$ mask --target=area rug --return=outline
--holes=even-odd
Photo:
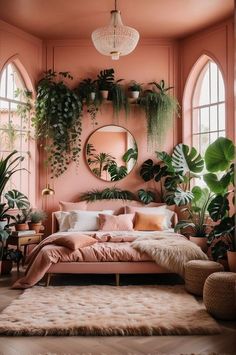
[[[167,286],[148,286],[82,286],[36,287],[25,290],[23,294],[12,302],[0,315],[0,335],[17,335],[36,336],[55,335],[59,336],[90,335],[110,336],[119,335],[182,335],[215,334],[220,332],[220,328],[213,318],[206,312],[203,305],[199,304],[196,299],[185,291],[183,285]]]

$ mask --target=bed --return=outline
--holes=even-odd
[[[52,212],[52,234],[36,247],[29,256],[29,264],[25,277],[17,281],[12,287],[17,288],[24,288],[31,287],[46,275],[46,286],[49,285],[51,277],[56,274],[114,274],[117,287],[119,283],[120,274],[170,273],[176,272],[182,276],[184,263],[193,259],[207,259],[206,255],[196,246],[181,235],[174,233],[173,228],[177,220],[177,215],[174,209],[162,204],[152,204],[146,207],[135,201],[104,200],[91,203],[80,202],[76,203],[61,203],[61,211]],[[100,228],[95,228],[99,217]],[[134,222],[139,230],[133,230]],[[177,263],[175,255],[179,257]],[[68,242],[73,244],[72,249]],[[160,224],[164,229],[160,230]],[[68,226],[68,217],[70,222]]]

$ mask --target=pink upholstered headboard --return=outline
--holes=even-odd
[[[147,205],[142,204],[141,202],[135,201],[124,200],[120,200],[116,199],[118,200],[100,200],[92,202],[88,202],[86,210],[90,211],[111,210],[115,210],[114,214],[119,214],[124,213],[124,207],[126,206],[145,207],[143,206],[150,207],[156,207],[159,205],[163,205],[163,203],[157,204],[159,203],[151,203]],[[54,233],[58,230],[58,226],[57,222],[54,211],[52,214],[52,233]],[[178,222],[178,218],[177,214],[175,210],[175,206],[167,206],[167,208],[175,212],[175,213],[172,219],[172,224],[174,227],[177,222]]]

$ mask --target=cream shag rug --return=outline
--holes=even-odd
[[[215,320],[205,311],[204,305],[200,305],[193,296],[187,293],[182,285],[175,286],[71,286],[49,287],[36,287],[25,290],[23,294],[9,305],[0,315],[0,335],[25,335],[29,336],[38,335],[99,335],[103,336],[112,335],[170,335],[215,334],[221,331]]]

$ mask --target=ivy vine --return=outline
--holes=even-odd
[[[67,86],[63,80],[66,79],[72,80],[74,78],[67,72],[59,72],[58,74],[54,71],[50,70],[45,73],[44,78],[39,81],[37,89],[37,95],[35,107],[35,116],[32,120],[35,130],[36,137],[46,152],[47,156],[46,162],[50,167],[51,177],[58,177],[64,173],[67,169],[69,164],[72,162],[78,163],[81,150],[81,134],[82,130],[81,123],[82,104],[79,98],[74,91]]]

